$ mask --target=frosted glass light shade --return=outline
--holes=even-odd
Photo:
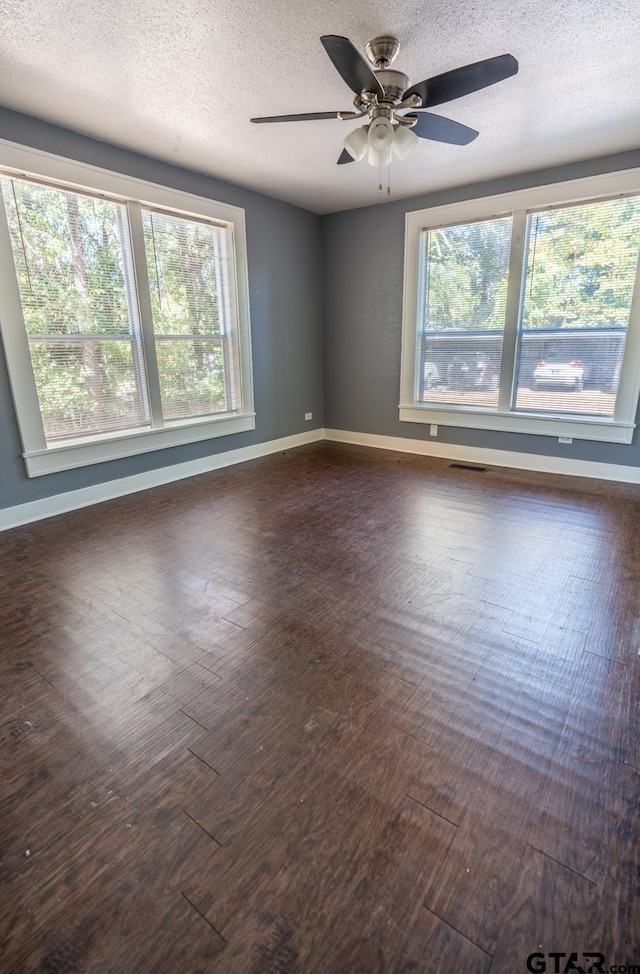
[[[382,152],[391,148],[394,138],[394,127],[387,118],[380,117],[373,120],[369,127],[368,134],[368,141],[370,149]]]
[[[368,133],[366,127],[361,127],[348,134],[343,143],[345,149],[354,160],[359,161],[364,157],[368,147]]]
[[[393,142],[393,149],[396,155],[400,160],[404,160],[415,147],[420,139],[412,132],[410,128],[399,125],[395,131]]]
[[[368,150],[368,162],[370,166],[384,168],[390,165],[392,153],[391,148],[388,148],[382,151],[377,151],[370,146]]]

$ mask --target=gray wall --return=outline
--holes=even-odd
[[[181,169],[81,136],[43,122],[0,108],[0,138],[32,147],[244,208],[246,217],[256,419],[256,430],[32,479],[27,479],[2,347],[0,343],[0,508],[6,507],[141,472],[309,430],[323,425],[321,283],[321,218],[296,207],[222,181]],[[313,422],[304,422],[304,413],[313,412]]]
[[[404,215],[409,210],[640,165],[640,150],[592,161],[320,217],[252,191],[93,140],[0,107],[1,138],[245,208],[246,215],[253,353],[256,430],[33,479],[26,477],[3,352],[0,344],[0,508],[320,427],[427,440],[429,427],[398,421],[404,230]],[[439,426],[439,440],[450,443],[640,466],[640,443],[637,433],[630,447],[577,441],[568,447],[551,438]],[[313,411],[313,422],[305,423],[304,412]]]
[[[323,219],[324,284],[324,380],[325,424],[327,428],[416,439],[430,439],[428,425],[400,422],[399,418],[404,219],[407,211],[605,172],[640,166],[640,149],[604,158],[454,189],[424,196],[333,214]],[[572,445],[561,445],[553,437],[474,430],[439,426],[438,441],[471,446],[640,466],[640,441],[636,429],[633,444],[626,446],[574,440]]]

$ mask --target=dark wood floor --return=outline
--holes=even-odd
[[[496,470],[480,473],[451,469],[445,461],[319,444],[18,529],[0,537],[1,854],[0,971],[297,974],[518,974],[531,952],[604,953],[604,966],[640,964],[640,658],[640,488]]]

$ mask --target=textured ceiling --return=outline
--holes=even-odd
[[[518,76],[434,110],[480,130],[480,138],[464,148],[423,141],[405,162],[393,161],[390,174],[393,198],[406,197],[452,186],[640,146],[640,6],[637,0],[479,0],[389,3],[385,0],[326,0],[322,5],[291,0],[83,0],[82,4],[65,0],[0,0],[0,100],[6,106],[132,149],[243,184],[322,213],[378,201],[378,172],[364,163],[336,166],[344,135],[357,124],[334,120],[257,126],[249,123],[250,116],[351,109],[351,95],[318,42],[322,33],[347,35],[362,52],[366,41],[384,32],[396,35],[402,47],[394,67],[408,73],[411,83],[469,62],[511,52],[521,64]]]

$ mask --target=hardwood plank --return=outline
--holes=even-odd
[[[491,968],[492,957],[424,907],[419,913],[415,923],[401,952],[401,956],[389,970],[396,974],[409,974],[409,972],[428,971],[432,974],[449,974],[453,971],[463,971],[467,974],[486,974]]]
[[[595,885],[530,846],[526,847],[519,866],[517,881],[511,901],[506,907],[501,917],[502,933],[496,948],[490,970],[494,974],[511,974],[516,970],[524,970],[526,961],[531,953],[542,954],[549,965],[555,965],[555,959],[548,956],[550,951],[561,952],[568,955],[558,962],[564,971],[574,951],[578,956],[573,958],[574,970],[584,962],[583,970],[589,969],[590,961],[582,957],[583,951],[597,951],[607,954],[607,943],[595,907]]]
[[[492,954],[501,931],[500,918],[511,897],[521,858],[537,814],[537,802],[545,787],[547,770],[565,722],[569,692],[551,684],[540,684],[536,691],[533,686],[520,687],[511,697],[511,709],[504,718],[491,746],[481,745],[469,750],[466,765],[472,776],[467,783],[466,802],[456,819],[460,824],[455,840],[439,875],[432,878],[423,903],[427,907],[487,953]],[[460,808],[460,785],[455,793]],[[520,672],[529,662],[524,659]]]
[[[538,805],[539,818],[530,832],[532,842],[542,851],[595,883],[604,882],[609,873],[619,862],[638,860],[630,844],[640,825],[637,799],[640,794],[640,772],[618,762],[591,757],[585,753],[574,766],[565,768],[561,775],[557,766],[553,768],[553,782],[547,785]]]
[[[521,822],[517,829],[509,820],[496,820],[492,814],[483,815],[466,813],[449,852],[438,874],[432,877],[423,902],[425,906],[486,953],[492,954],[501,931],[500,917],[512,895],[513,887],[526,842],[526,828]]]

